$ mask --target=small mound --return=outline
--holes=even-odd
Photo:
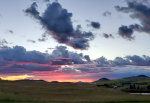
[[[102,78],[97,81],[109,81],[109,79],[107,78]]]

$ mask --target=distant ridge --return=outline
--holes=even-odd
[[[150,79],[150,77],[145,75],[136,75],[138,76],[134,76],[123,78],[121,79],[139,79],[143,80],[146,79]]]
[[[21,80],[15,80],[18,81],[23,81],[36,82],[47,82],[43,80],[35,80],[27,79],[23,79]]]
[[[139,75],[136,77],[148,77],[150,76],[143,75]]]
[[[105,78],[99,78],[101,79],[97,80],[97,82],[101,81],[99,82],[108,81],[111,79]]]
[[[150,81],[150,77],[145,75],[139,75],[135,76],[127,77],[121,79],[111,80],[110,80],[106,78],[102,78],[94,82],[99,83],[115,84],[119,84],[119,83],[123,84],[127,84],[128,82],[128,84],[132,83],[136,83],[141,82]]]

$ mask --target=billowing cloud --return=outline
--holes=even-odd
[[[132,64],[129,59],[120,57],[116,57],[113,61],[109,62],[112,64],[110,65],[119,66],[128,65],[132,65]]]
[[[129,56],[125,57],[128,58],[131,62],[133,65],[147,66],[150,66],[150,57],[145,55],[144,55],[140,57],[140,56],[135,55],[133,56]]]
[[[67,47],[63,46],[58,46],[53,50],[52,54],[42,53],[38,51],[27,51],[24,47],[18,46],[14,46],[16,47],[8,48],[1,48],[0,51],[0,72],[3,73],[7,74],[8,73],[23,73],[21,74],[27,73],[31,73],[35,71],[54,71],[58,69],[63,65],[69,65],[80,64],[84,64],[90,62],[90,57],[87,55],[84,56],[84,55],[80,53],[80,54],[73,52],[67,50]]]
[[[101,57],[93,61],[96,63],[100,65],[98,66],[124,66],[128,65],[143,66],[150,66],[150,57],[145,55],[141,56],[135,55],[131,56],[119,57],[117,57],[113,60],[108,60],[104,57]]]
[[[98,67],[94,67],[92,68],[90,67],[86,66],[83,68],[77,68],[77,70],[79,70],[84,73],[108,73],[112,72],[112,69],[110,68],[104,68],[100,67],[102,68]]]
[[[120,31],[119,34],[124,37],[129,39],[130,40],[134,38],[132,35],[134,31],[143,32],[150,34],[150,6],[148,5],[143,4],[142,2],[138,2],[134,1],[130,2],[128,0],[127,5],[128,5],[127,7],[123,7],[117,6],[115,7],[117,11],[125,13],[130,13],[130,17],[134,19],[138,19],[141,23],[141,25],[135,24],[137,25],[130,25],[129,27],[125,26],[120,27],[119,30]]]
[[[109,64],[108,60],[104,57],[103,56],[93,61],[96,62],[98,64],[104,65],[108,65]]]
[[[27,63],[29,64],[22,64],[20,63],[16,64],[18,63],[14,64],[12,64],[14,63],[10,64],[6,66],[0,66],[0,74],[23,74],[35,72],[42,71],[54,71],[59,69],[59,66],[55,67],[57,66],[46,65],[34,64]]]
[[[67,80],[72,80],[79,81],[77,80],[89,81],[88,78],[91,78],[90,81],[101,78],[99,77],[102,76],[114,76],[117,70],[118,75],[120,73],[124,73],[124,71],[121,71],[122,68],[134,66],[142,68],[141,66],[143,66],[143,68],[150,66],[150,57],[148,56],[137,56],[137,55],[122,57],[117,57],[113,60],[108,60],[104,57],[101,57],[93,61],[92,61],[88,55],[84,55],[80,53],[78,53],[72,52],[67,50],[67,47],[63,46],[57,46],[53,51],[51,54],[42,53],[37,51],[28,51],[24,48],[20,46],[16,46],[12,48],[10,48],[0,49],[0,76],[3,76],[2,77],[7,75],[9,79],[9,75],[11,76],[20,75],[24,75],[26,74],[32,76],[36,79],[41,79],[49,81],[52,80],[60,80],[60,78],[64,78],[67,82]],[[125,72],[126,76],[130,69],[129,68],[127,73],[127,69]],[[136,73],[140,73],[143,69],[142,69]],[[148,70],[145,69],[143,70],[148,71]],[[147,73],[148,72],[143,72],[143,73]],[[120,68],[121,66],[121,69],[117,69]]]
[[[78,28],[74,29],[72,21],[71,22],[72,13],[69,13],[67,9],[62,8],[62,7],[58,2],[54,2],[49,4],[48,5],[44,13],[43,13],[41,17],[40,14],[37,10],[37,5],[35,1],[31,6],[31,7],[25,10],[26,14],[28,14],[30,15],[39,21],[41,25],[45,28],[46,32],[49,32],[50,35],[60,43],[62,43],[70,46],[76,49],[80,49],[85,50],[83,49],[88,49],[89,45],[89,41],[94,39],[94,36],[92,32],[89,32],[81,31],[80,28],[76,27]]]
[[[16,61],[23,62],[29,62],[44,63],[49,63],[50,61],[50,56],[47,54],[42,53],[37,51],[25,51],[27,50],[23,47],[19,46],[14,46],[16,47],[4,49],[0,49],[0,59],[2,59],[8,61],[14,61],[18,62]]]
[[[92,27],[96,29],[100,29],[100,24],[101,23],[92,21],[91,24]]]
[[[135,37],[133,35],[134,31],[142,32],[142,27],[140,25],[136,24],[133,24],[128,26],[122,25],[119,29],[118,34],[122,37],[129,40],[134,40]]]
[[[0,50],[0,72],[1,74],[14,73],[21,73],[19,74],[31,73],[35,71],[53,71],[58,69],[59,67],[60,66],[55,66],[51,65],[51,56],[48,54],[43,53],[36,51],[26,51],[26,49],[20,46],[16,46],[12,48],[8,47],[10,48],[4,48],[6,49],[2,48]]]
[[[121,25],[123,26],[119,27],[119,31],[118,32],[120,36],[124,38],[129,40],[133,40],[134,38],[133,33],[133,29],[128,27],[128,26]]]
[[[72,52],[67,50],[67,47],[63,46],[57,46],[55,50],[53,50],[52,55],[53,58],[60,58],[58,57],[65,58],[71,58],[72,62],[75,64],[82,64],[86,63],[90,61],[90,57],[87,55],[84,56],[82,53],[77,54],[79,53]]]
[[[84,58],[85,58],[87,62],[91,62],[91,60],[89,56],[90,55],[85,55]]]
[[[62,60],[63,58],[63,61],[71,59],[71,61],[75,64],[82,64],[90,61],[90,57],[87,55],[84,56],[82,53],[77,54],[79,53],[72,52],[67,50],[67,47],[63,46],[58,46],[53,50],[52,54],[42,53],[38,51],[27,51],[24,47],[20,46],[16,46],[12,48],[2,49],[0,49],[0,58],[1,60],[17,62],[26,62],[39,63],[44,64],[49,63],[55,60],[57,61],[58,60]]]

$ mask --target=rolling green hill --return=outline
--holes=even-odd
[[[147,81],[147,84],[150,80],[150,77],[144,75],[140,75],[138,76],[134,76],[120,79],[113,80],[109,80],[109,79],[105,81],[101,81],[101,79],[97,81],[96,81],[93,83],[100,84],[106,84],[104,83],[111,84],[125,84],[136,83],[140,82],[144,81],[142,82]]]
[[[140,76],[135,76],[119,79],[115,80],[111,80],[103,81],[99,80],[94,82],[97,86],[102,87],[117,88],[125,91],[132,92],[149,92],[150,94],[150,77],[143,75],[138,75]]]

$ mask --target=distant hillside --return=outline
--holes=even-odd
[[[106,78],[102,78],[96,81],[94,82],[100,82],[109,81],[111,79]]]
[[[150,84],[150,77],[143,75],[139,75],[137,76],[128,77],[124,78],[115,80],[108,80],[104,81],[100,79],[100,80],[94,82],[94,83],[102,85],[106,84],[109,85],[115,85],[120,86],[127,85],[135,83],[143,83]]]
[[[150,77],[143,75],[137,75],[139,76],[134,76],[121,79],[119,79],[125,82],[136,82],[141,81],[150,80]]]

